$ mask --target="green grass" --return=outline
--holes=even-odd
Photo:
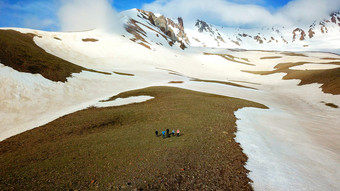
[[[23,72],[35,74],[40,74],[44,77],[50,80],[55,81],[67,82],[67,77],[71,77],[73,73],[79,73],[84,70],[85,71],[96,72],[109,75],[111,73],[100,72],[84,68],[80,66],[71,63],[48,53],[34,43],[33,38],[37,35],[31,34],[25,34],[12,30],[0,30],[0,57],[1,63],[14,69],[20,72]]]
[[[243,107],[254,107],[265,108],[265,106],[256,103],[238,99],[202,93],[170,87],[153,87],[121,94],[112,98],[145,95],[149,95],[156,98],[146,102],[117,107],[103,108],[91,108],[65,116],[39,128],[34,129],[0,142],[0,190],[65,190],[69,189],[92,190],[105,190],[116,189],[131,190],[136,187],[151,190],[204,190],[208,189],[215,190],[219,189],[228,190],[251,190],[250,181],[247,177],[248,170],[244,168],[247,158],[238,144],[234,140],[236,129],[234,111]],[[163,139],[154,135],[156,129],[160,131],[167,129],[181,129],[182,136]]]

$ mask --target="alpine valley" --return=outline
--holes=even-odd
[[[113,29],[96,29],[74,32],[51,32],[20,28],[0,28],[0,190],[228,190],[340,190],[340,18],[340,11],[312,23],[291,27],[277,25],[272,27],[250,28],[235,28],[213,25],[199,18],[194,21],[187,21],[181,18],[169,18],[164,15],[138,9],[119,12],[120,24]],[[156,130],[160,133],[166,129],[181,131],[180,136],[155,136]]]

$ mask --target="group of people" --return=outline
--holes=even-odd
[[[161,135],[159,133],[157,129],[155,132],[156,137],[157,137],[162,135],[164,139],[165,138],[172,136],[170,135],[174,136],[176,135],[177,137],[180,136],[180,131],[181,130],[177,129],[176,133],[175,130],[172,130],[171,134],[169,129],[166,129],[166,131],[162,131],[162,134]]]

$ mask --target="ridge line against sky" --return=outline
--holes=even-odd
[[[29,28],[52,31],[60,31],[79,30],[93,28],[99,28],[108,25],[117,23],[117,12],[133,8],[138,8],[160,13],[172,18],[181,17],[188,22],[201,19],[211,23],[224,26],[243,27],[255,27],[281,25],[295,25],[303,23],[309,25],[314,21],[325,18],[332,12],[340,10],[340,0],[193,0],[132,0],[128,1],[124,0],[45,0],[0,0],[0,27],[14,27]],[[74,25],[76,27],[68,27]]]

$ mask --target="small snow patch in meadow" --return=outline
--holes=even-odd
[[[110,107],[126,105],[134,103],[139,103],[147,101],[152,99],[155,97],[149,96],[131,96],[133,97],[123,98],[118,98],[112,101],[104,102],[99,102],[93,106],[100,108],[103,107]]]
[[[328,64],[306,64],[302,65],[296,66],[290,68],[290,69],[297,70],[317,70],[332,69],[340,67],[340,65]]]

